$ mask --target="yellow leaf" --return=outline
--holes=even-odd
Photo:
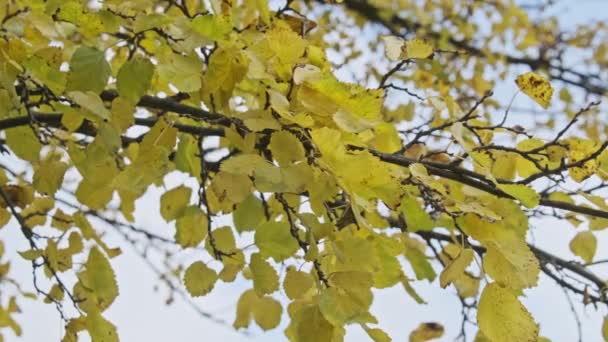
[[[461,224],[463,231],[478,241],[487,248],[487,252],[484,254],[483,261],[484,270],[497,282],[504,286],[517,290],[531,287],[537,285],[540,268],[538,261],[535,256],[527,245],[523,236],[519,236],[517,232],[511,228],[504,226],[502,222],[498,222],[492,223],[482,219],[475,215],[467,214]]]
[[[160,212],[162,217],[168,222],[169,222],[181,216],[188,205],[190,199],[191,193],[191,189],[185,186],[181,185],[164,193],[161,197],[160,202]]]
[[[204,78],[204,83],[201,91],[206,94],[213,94],[214,96],[222,106],[227,104],[236,85],[244,78],[247,73],[249,64],[249,59],[243,50],[238,47],[226,45],[219,45],[218,49],[214,51],[209,60],[207,71]],[[196,76],[200,84],[202,64],[197,55],[192,55],[196,60],[198,70]]]
[[[568,147],[567,155],[569,163],[576,163],[587,158],[598,150],[599,145],[596,141],[578,138],[570,138],[565,141]],[[569,168],[569,174],[573,180],[580,183],[594,174],[599,169],[599,163],[597,159],[591,159],[584,162],[582,166],[578,167]]]
[[[413,58],[418,59],[422,59],[430,57],[434,53],[434,49],[432,45],[426,41],[422,39],[413,39],[405,42],[405,44],[402,49],[401,59],[409,59]]]
[[[474,253],[472,249],[468,248],[460,251],[459,255],[444,269],[440,275],[440,286],[444,288],[457,279],[463,277],[466,269],[471,262],[472,262],[474,257]]]
[[[528,72],[517,77],[515,82],[520,89],[522,91],[536,102],[540,104],[545,110],[549,105],[550,101],[554,91],[550,84],[549,80],[533,72]]]
[[[602,328],[602,335],[605,341],[608,341],[608,316],[606,316],[603,321]]]
[[[442,337],[444,333],[444,328],[441,324],[433,322],[426,323],[421,323],[415,330],[410,333],[409,340],[411,342],[423,342]]]
[[[518,155],[513,153],[501,151],[493,151],[492,154],[493,163],[491,168],[492,174],[495,178],[506,180],[512,180],[515,178],[515,174],[517,170],[517,159]]]
[[[205,295],[212,290],[218,277],[216,272],[201,261],[196,261],[187,268],[184,275],[184,283],[191,296],[196,297]]]
[[[514,294],[510,290],[506,289],[495,283],[492,283],[486,286],[480,297],[478,308],[477,319],[480,329],[487,338],[494,342],[502,342],[522,341],[536,342],[539,336],[539,328],[531,315]]]
[[[521,202],[525,207],[529,208],[533,208],[538,206],[540,200],[540,196],[535,190],[528,186],[521,184],[498,184],[497,187],[501,190],[510,195]]]
[[[303,85],[298,89],[297,99],[303,106],[313,114],[320,117],[330,117],[340,111],[343,113],[333,118],[345,124],[352,124],[358,128],[362,125],[369,125],[372,127],[380,121],[381,112],[384,101],[384,91],[381,89],[367,89],[359,85],[340,82],[331,72],[323,72],[313,77],[306,78]]]
[[[332,116],[333,119],[337,126],[346,132],[353,133],[359,133],[367,129],[373,128],[376,122],[368,120],[364,118],[358,117],[347,111],[343,110],[337,110]]]
[[[396,127],[392,124],[388,123],[381,123],[374,128],[375,136],[369,143],[371,147],[381,152],[386,153],[393,153],[399,151],[403,146]]]
[[[570,242],[569,246],[571,251],[582,259],[587,263],[592,262],[597,249],[597,240],[594,234],[590,231],[584,231],[578,233]]]

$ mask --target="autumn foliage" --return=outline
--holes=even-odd
[[[376,342],[392,340],[371,311],[374,290],[398,286],[418,304],[441,305],[417,294],[419,283],[455,292],[463,304],[463,328],[460,338],[478,341],[543,341],[543,330],[521,301],[527,289],[536,287],[542,274],[567,291],[577,304],[599,309],[607,305],[605,280],[594,271],[598,246],[597,231],[607,228],[608,133],[600,102],[608,90],[608,30],[603,23],[590,23],[565,31],[556,18],[542,15],[549,3],[524,10],[512,1],[287,0],[53,1],[0,1],[0,127],[3,154],[0,158],[0,227],[20,231],[30,248],[3,259],[22,258],[31,262],[34,283],[15,288],[8,282],[1,283],[0,332],[5,336],[20,335],[18,303],[31,297],[55,306],[65,322],[65,342],[87,333],[93,341],[119,341],[118,329],[103,315],[119,295],[120,284],[112,265],[123,249],[147,244],[156,255],[196,250],[198,260],[184,264],[162,263],[160,282],[174,292],[186,291],[191,298],[209,294],[219,282],[246,281],[250,287],[239,298],[232,327],[273,329],[286,320],[285,337],[291,341],[342,341],[348,325],[358,325]],[[553,255],[530,241],[531,221],[554,217],[577,229],[568,255]],[[150,188],[161,188],[160,215],[171,234],[159,235],[138,224],[134,212]],[[410,341],[419,342],[443,336],[441,322],[424,322],[410,334]],[[190,182],[169,189],[164,180],[176,173],[189,176]],[[117,230],[124,238],[122,245],[109,244],[104,233]],[[0,265],[0,279],[11,279],[10,264]],[[476,336],[465,336],[465,324],[476,326]]]

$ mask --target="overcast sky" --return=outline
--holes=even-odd
[[[286,312],[281,327],[263,334],[253,323],[248,336],[235,332],[232,328],[215,323],[203,318],[178,297],[169,307],[164,304],[167,292],[162,284],[156,293],[155,288],[159,283],[157,277],[135,252],[128,248],[123,248],[123,254],[112,261],[119,283],[120,297],[103,315],[117,326],[122,341],[170,341],[191,342],[208,340],[235,341],[285,341],[283,331],[287,323]],[[460,330],[460,303],[452,287],[442,290],[436,282],[431,285],[421,282],[413,285],[430,304],[423,306],[415,304],[399,285],[389,289],[376,291],[372,312],[378,317],[381,327],[391,335],[394,341],[406,341],[410,331],[422,322],[434,321],[443,324],[447,332],[440,341],[452,341]],[[523,301],[541,326],[541,334],[555,341],[575,341],[577,337],[575,321],[562,290],[546,277],[541,277],[540,286],[525,292],[526,296]],[[22,325],[24,333],[18,341],[32,342],[47,341],[60,341],[62,334],[63,324],[53,305],[31,300],[20,302],[23,313],[18,316],[18,322]],[[226,284],[219,281],[211,294],[195,301],[201,309],[231,324],[234,318],[236,303],[240,294],[252,285],[240,277],[235,283]],[[3,262],[10,258],[12,266],[10,275],[20,281],[27,290],[32,290],[31,265],[15,255],[15,250],[27,250],[27,243],[20,235],[17,225],[13,222],[0,231],[0,238],[5,241],[6,251]],[[560,255],[571,257],[567,244],[576,233],[574,229],[555,220],[533,221],[535,238],[543,248]],[[162,191],[155,189],[137,203],[136,218],[138,225],[167,236],[173,236],[173,227],[166,224],[159,214],[158,198]],[[605,19],[608,14],[608,1],[567,1],[559,7],[558,13],[567,23],[583,22],[590,19]],[[601,321],[606,312],[604,308],[597,312],[593,307],[584,308],[576,304],[583,326],[584,341],[601,341],[600,331]],[[368,341],[366,334],[357,327],[347,329],[346,341]],[[608,250],[601,248],[608,244],[607,232],[599,232],[599,258],[608,258]],[[178,174],[167,177],[166,188],[169,189],[188,180]],[[117,235],[109,235],[110,246],[122,243]],[[180,256],[181,260],[196,259],[196,255],[191,252]],[[4,329],[6,341],[17,340],[11,332]],[[608,275],[608,269],[596,267],[600,275]],[[282,292],[274,296],[286,298]],[[217,227],[227,222],[216,222]],[[521,105],[527,104],[523,98]],[[473,330],[468,330],[472,338]]]

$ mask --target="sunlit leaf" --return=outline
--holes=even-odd
[[[517,85],[522,91],[536,102],[540,104],[543,108],[547,108],[550,102],[554,91],[549,82],[549,80],[533,72],[527,72],[529,73],[522,74],[517,77],[515,81]]]
[[[493,283],[486,286],[481,295],[478,308],[477,319],[481,331],[492,341],[500,342],[505,341],[536,341],[539,334],[539,328],[530,314],[513,293],[497,284]]]

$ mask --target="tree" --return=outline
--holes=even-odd
[[[608,177],[607,130],[599,101],[608,91],[608,30],[605,23],[587,23],[566,32],[548,12],[555,1],[541,1],[523,6],[510,1],[437,1],[289,0],[285,3],[247,0],[173,1],[11,1],[1,3],[0,78],[0,129],[3,133],[0,178],[0,225],[19,230],[31,248],[6,257],[31,261],[34,293],[11,281],[9,262],[1,266],[3,298],[0,319],[1,334],[19,334],[18,302],[32,296],[54,305],[66,324],[64,341],[75,341],[85,332],[95,341],[119,341],[115,326],[103,316],[120,292],[112,264],[123,248],[147,246],[141,256],[162,276],[160,282],[174,293],[205,296],[219,283],[249,278],[251,288],[240,296],[233,325],[237,330],[255,324],[265,330],[276,328],[284,316],[289,322],[284,334],[292,341],[342,341],[346,325],[360,325],[374,341],[390,341],[369,310],[373,300],[372,290],[399,285],[420,304],[425,301],[414,290],[419,283],[438,279],[438,286],[457,293],[463,304],[463,341],[467,325],[479,325],[476,341],[541,341],[538,324],[520,301],[525,290],[536,286],[542,274],[574,296],[577,303],[599,309],[607,304],[605,280],[595,272],[598,231],[608,227],[608,207],[605,194]],[[530,223],[553,218],[579,228],[569,247],[574,255],[553,255],[530,241]],[[168,226],[175,226],[174,237],[158,235],[133,221],[136,204],[153,187],[163,188],[159,211]],[[174,250],[197,250],[198,260],[185,264],[153,262],[147,252],[160,256]],[[423,341],[443,335],[443,326],[429,321],[411,333],[410,341]],[[163,187],[164,178],[173,173],[187,174],[196,186]],[[116,247],[105,238],[108,231],[120,234],[125,240]],[[524,108],[515,107],[511,96],[519,87]],[[232,224],[218,227],[218,218],[226,214]]]

